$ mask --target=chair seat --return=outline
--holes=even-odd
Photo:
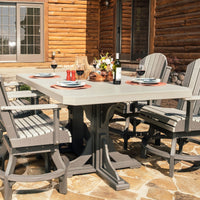
[[[14,119],[17,129],[17,133],[19,138],[10,139],[11,143],[14,148],[20,147],[24,142],[23,146],[25,147],[30,145],[30,144],[35,146],[43,144],[44,145],[50,144],[54,144],[53,138],[53,120],[43,113],[40,113],[40,114],[28,116],[28,117]],[[59,130],[59,136],[58,141],[55,142],[57,143],[67,143],[71,142],[71,133],[66,129],[60,125]]]
[[[16,111],[15,109],[13,112],[12,110],[14,118],[17,118],[27,116],[33,114],[33,111],[28,111],[18,110]],[[27,105],[31,103],[27,101],[23,99],[24,100],[18,99],[17,99],[13,101],[10,101],[10,105],[13,106],[18,106]]]
[[[185,131],[185,127],[186,113],[185,111],[174,108],[168,108],[156,106],[145,106],[140,110],[139,115],[141,117],[148,123],[153,125],[158,126],[162,128],[171,132],[181,132]],[[192,124],[191,129],[192,127],[192,131],[199,130],[200,126],[200,116],[196,115],[198,116],[193,116],[192,120]]]

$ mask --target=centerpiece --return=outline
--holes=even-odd
[[[89,77],[91,81],[111,81],[113,80],[112,69],[113,71],[113,66],[114,62],[112,57],[110,56],[109,55],[108,51],[105,55],[101,54],[99,60],[95,58],[96,64],[96,69],[95,71],[90,73]]]

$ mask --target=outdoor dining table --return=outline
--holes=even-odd
[[[75,159],[71,161],[68,171],[69,176],[76,174],[88,173],[95,172],[105,179],[111,187],[117,190],[128,189],[130,185],[117,174],[116,169],[125,168],[135,168],[140,167],[141,164],[136,160],[114,150],[113,145],[109,137],[108,125],[110,117],[116,104],[122,102],[147,100],[166,99],[170,99],[187,98],[192,96],[192,91],[188,88],[170,84],[144,86],[141,84],[136,85],[128,84],[127,81],[131,81],[133,77],[122,76],[122,83],[119,85],[115,85],[110,82],[94,82],[86,80],[81,80],[87,83],[88,87],[82,88],[62,88],[54,87],[58,81],[64,81],[67,75],[64,73],[57,73],[58,76],[51,78],[32,78],[33,74],[18,74],[16,79],[36,89],[61,103],[70,107],[69,118],[71,121],[72,143],[74,149],[78,151],[79,145],[82,149],[81,142],[84,135],[83,112],[83,108],[89,113],[91,122],[90,132],[91,136],[88,140],[84,151]],[[107,109],[105,111],[105,105]]]

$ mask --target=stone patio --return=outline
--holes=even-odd
[[[200,171],[199,166],[196,166],[190,163],[182,162],[177,164],[174,177],[170,178],[168,175],[168,169],[169,167],[167,162],[159,157],[152,155],[145,159],[140,158],[141,146],[141,140],[138,138],[131,138],[129,141],[128,150],[123,150],[123,140],[117,135],[113,133],[110,133],[116,148],[122,153],[127,154],[141,162],[142,166],[138,169],[126,169],[118,170],[119,175],[130,184],[130,189],[121,191],[115,191],[104,182],[98,175],[94,174],[78,175],[68,178],[68,193],[65,195],[59,194],[56,189],[57,182],[54,179],[50,184],[49,182],[27,183],[15,183],[13,186],[13,200],[66,200],[124,200],[196,200],[200,200]],[[43,159],[38,160],[36,157],[23,157],[18,160],[18,164],[16,169],[16,173],[33,174],[37,174],[44,171]],[[189,144],[187,144],[185,149],[194,154],[200,154],[200,147]],[[177,101],[163,101],[163,105],[173,107],[174,107]],[[14,72],[12,70],[12,78],[10,78],[11,74],[7,74],[7,72],[0,69],[8,80],[13,80],[14,76]],[[62,109],[61,114],[61,120],[65,120],[67,115],[67,109]],[[149,127],[143,124],[138,126],[138,130],[145,130]],[[121,121],[120,123],[111,124],[116,127],[122,128]],[[169,146],[169,141],[165,140],[161,145]],[[16,73],[22,73],[23,69],[19,69]],[[31,164],[27,166],[27,159],[29,160]],[[0,200],[3,199],[0,192]],[[47,113],[50,115],[53,113]]]

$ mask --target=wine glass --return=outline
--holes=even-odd
[[[78,81],[80,78],[84,73],[85,65],[83,64],[79,64],[79,62],[76,66],[76,72],[78,76]]]
[[[96,69],[97,62],[95,58],[93,61],[93,67]]]
[[[57,68],[57,64],[55,60],[53,60],[51,64],[51,68],[53,69],[55,75],[55,69]]]
[[[136,70],[138,77],[143,76],[145,72],[145,66],[144,65],[140,65],[138,69]]]

